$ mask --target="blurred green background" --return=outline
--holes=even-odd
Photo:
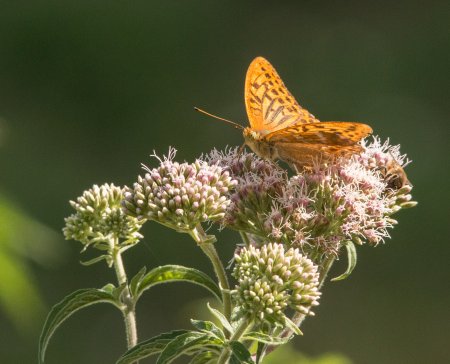
[[[304,337],[295,338],[296,349],[311,358],[330,352],[339,353],[353,363],[447,363],[450,337],[449,244],[449,126],[449,6],[447,1],[291,1],[77,1],[0,1],[0,363],[35,363],[38,335],[49,308],[69,293],[83,287],[100,287],[114,279],[114,273],[103,264],[81,267],[80,244],[62,239],[63,218],[71,213],[68,202],[94,183],[131,184],[140,172],[140,163],[155,164],[149,157],[153,150],[165,154],[170,144],[178,149],[178,160],[191,160],[210,149],[242,144],[240,132],[193,112],[193,105],[246,125],[243,86],[247,65],[259,54],[271,60],[298,101],[322,120],[364,121],[372,126],[375,133],[400,145],[414,162],[406,170],[415,187],[412,193],[420,205],[397,215],[400,222],[385,246],[359,248],[359,264],[349,280],[326,284],[317,316],[304,322]],[[121,317],[111,306],[96,306],[78,313],[60,327],[48,350],[48,363],[111,363],[126,349]],[[138,305],[138,322],[141,339],[175,328],[189,327],[189,317],[205,315],[200,305],[210,298],[200,288],[177,284],[153,288]],[[189,238],[151,223],[144,228],[145,240],[124,256],[130,276],[142,268],[175,262],[212,272],[206,259]],[[227,262],[239,237],[232,232],[221,233],[218,249]],[[346,267],[343,258],[331,273],[338,274]],[[271,361],[289,363],[285,357]]]

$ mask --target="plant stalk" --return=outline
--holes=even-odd
[[[136,322],[135,305],[130,293],[127,283],[127,277],[124,266],[120,250],[118,246],[118,239],[114,238],[112,253],[113,263],[117,278],[119,286],[123,285],[125,286],[124,291],[122,302],[124,306],[122,310],[125,325],[127,342],[127,348],[129,349],[133,347],[137,344],[138,337],[137,336],[137,329]]]
[[[213,243],[215,242],[215,236],[208,236],[199,224],[195,229],[192,230],[191,235],[196,242],[205,254],[210,260],[212,264],[217,278],[219,282],[222,294],[223,306],[223,313],[227,320],[230,320],[231,314],[231,298],[229,282],[226,273],[225,269],[220,259]]]
[[[243,241],[246,247],[248,248],[251,244],[248,236],[247,233],[241,231],[240,234]]]
[[[252,322],[248,320],[243,320],[241,324],[236,328],[236,330],[231,337],[229,341],[239,341],[239,340],[246,331]],[[222,352],[217,362],[217,364],[226,364],[230,358],[231,354],[231,349],[227,346]]]

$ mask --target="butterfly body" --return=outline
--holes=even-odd
[[[275,146],[265,139],[264,135],[257,131],[253,130],[249,127],[246,127],[243,132],[245,143],[252,151],[262,158],[266,159],[275,160],[279,159],[279,155]]]
[[[247,72],[245,84],[245,101],[250,127],[244,128],[243,132],[245,143],[260,157],[273,160],[280,159],[286,162],[298,170],[310,166],[318,159],[325,162],[342,155],[350,155],[358,152],[362,149],[358,142],[372,132],[371,127],[365,124],[350,122],[321,122],[305,109],[300,106],[285,86],[273,66],[265,58],[257,57],[251,63]]]

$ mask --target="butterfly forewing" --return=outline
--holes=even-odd
[[[253,130],[260,131],[267,133],[286,128],[293,125],[319,122],[307,110],[302,108],[284,85],[281,79],[274,68],[268,61],[261,57],[257,57],[252,61],[247,72],[245,86],[245,103],[250,125]]]

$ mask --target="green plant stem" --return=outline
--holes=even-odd
[[[118,239],[115,237],[112,249],[112,253],[113,263],[119,285],[125,285],[122,302],[124,305],[122,311],[124,317],[125,329],[126,329],[127,345],[128,349],[129,349],[136,345],[138,339],[137,335],[137,331],[135,309],[135,304],[131,296],[127,283],[127,277],[124,266],[120,250],[118,246]]]
[[[231,314],[231,298],[229,282],[226,273],[225,269],[221,261],[215,248],[214,243],[217,239],[213,236],[208,236],[199,224],[195,229],[192,230],[191,235],[205,254],[210,260],[213,266],[215,273],[220,284],[222,294],[223,306],[223,313],[227,320],[230,320]]]
[[[319,287],[317,288],[321,289],[324,283],[330,269],[336,258],[334,257],[330,257],[326,259],[325,259],[323,263],[319,266]]]
[[[241,231],[240,234],[243,241],[246,247],[248,248],[251,244],[248,236],[247,233]]]
[[[233,334],[230,338],[229,341],[239,341],[242,336],[247,330],[250,325],[251,325],[251,321],[247,320],[243,320],[239,326],[238,326]],[[217,364],[226,364],[228,361],[231,355],[231,350],[229,347],[225,347],[220,356],[217,362]]]

